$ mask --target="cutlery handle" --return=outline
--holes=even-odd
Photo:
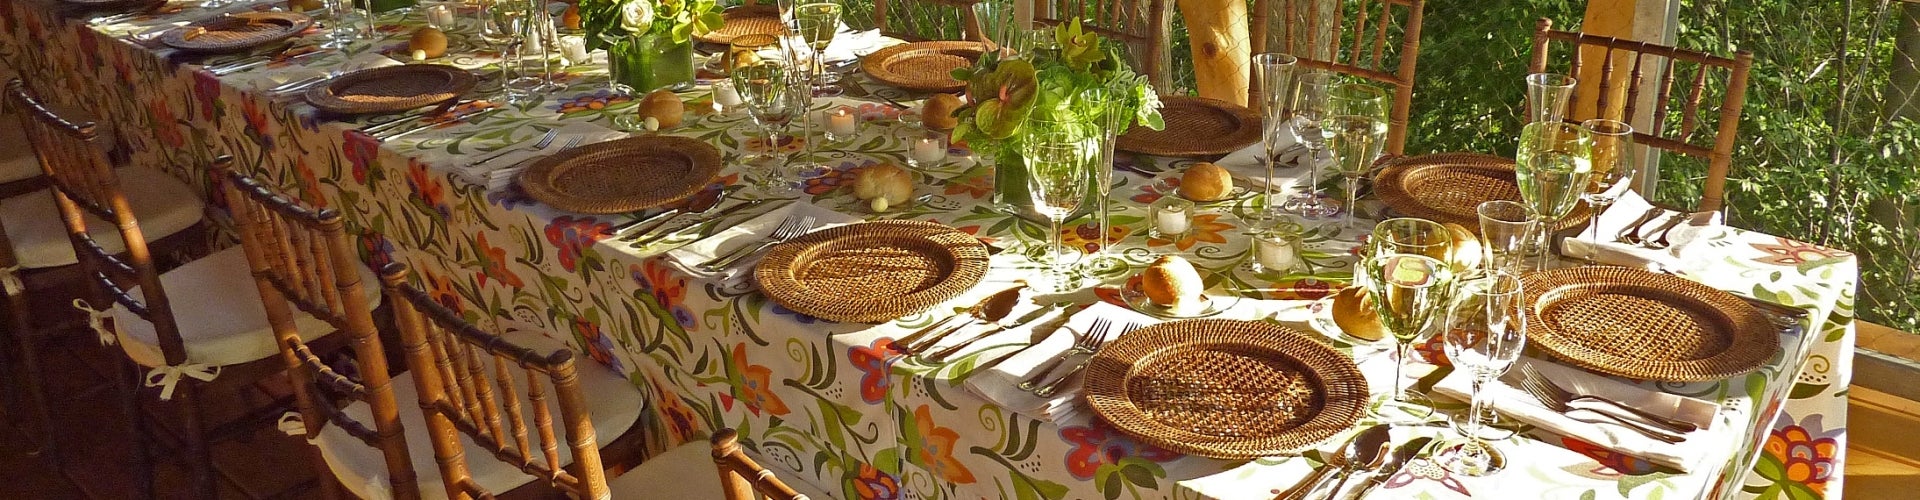
[[[940,327],[947,324],[953,320],[965,314],[957,314],[942,319],[894,341],[894,345],[904,348],[915,343]]]
[[[963,329],[977,321],[978,317],[968,314],[965,321],[934,334],[915,344],[910,344],[905,346],[907,351],[911,353],[923,351],[931,348],[937,345],[947,337]]]
[[[740,247],[725,255],[701,264],[701,268],[708,271],[717,271],[728,268],[742,260],[748,257],[773,246],[777,241],[764,241]]]
[[[1073,350],[1069,350],[1060,357],[1049,361],[1048,365],[1036,375],[1031,377],[1019,384],[1019,389],[1030,391],[1034,391],[1039,385],[1042,382],[1068,358],[1076,352]]]
[[[1273,500],[1297,500],[1304,499],[1307,495],[1316,490],[1324,482],[1327,474],[1340,467],[1332,464],[1327,464],[1316,469],[1299,483],[1275,496]]]
[[[1075,374],[1087,366],[1092,359],[1092,355],[1088,354],[1086,358],[1082,360],[1059,377],[1054,379],[1049,383],[1035,390],[1034,395],[1042,397],[1050,397],[1069,379]]]
[[[1564,414],[1572,419],[1584,422],[1598,424],[1614,424],[1637,432],[1648,437],[1668,443],[1678,443],[1684,441],[1685,437],[1656,428],[1647,426],[1606,413],[1591,410],[1584,408],[1572,408]],[[1607,420],[1601,420],[1588,417],[1584,418],[1573,413],[1582,411],[1589,414],[1607,417]]]
[[[999,326],[995,326],[987,331],[961,342],[937,352],[927,357],[928,360],[936,362],[942,362],[949,356],[955,354],[962,349],[978,341],[1003,331],[1006,328]]]
[[[1334,485],[1324,498],[1329,499],[1336,499],[1347,481],[1352,477],[1352,470],[1343,470],[1340,474],[1339,480]]]
[[[1631,407],[1602,397],[1590,395],[1582,395],[1574,398],[1568,403],[1570,407],[1587,409],[1594,412],[1611,414],[1617,418],[1633,420],[1645,425],[1653,426],[1679,433],[1693,432],[1699,428],[1692,423],[1655,414]]]

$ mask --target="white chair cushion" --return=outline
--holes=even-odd
[[[590,361],[577,361],[576,365],[598,444],[603,447],[628,431],[637,420],[643,406],[643,397],[631,383],[612,371]],[[383,500],[392,498],[383,454],[335,426],[327,426],[318,436],[315,443],[339,481],[360,498]],[[410,370],[393,378],[392,385],[408,448],[422,498],[431,500],[448,498],[443,484]],[[537,479],[500,460],[462,433],[466,464],[476,484],[496,494],[502,494]],[[502,336],[512,343],[544,353],[568,348],[565,344],[535,332],[519,331]],[[547,378],[541,377],[556,433],[564,440],[564,427],[555,392]],[[536,460],[545,461],[538,447],[530,402],[523,404],[523,417]],[[354,402],[343,409],[351,418],[372,428],[369,406],[363,402]],[[524,373],[515,369],[515,391],[523,401],[528,401]],[[558,445],[562,466],[572,463],[570,448],[562,443]],[[501,416],[504,427],[508,417]]]
[[[16,151],[12,149],[13,143],[8,143],[9,138],[4,135],[18,135],[18,132],[0,133],[0,158],[0,175],[0,183],[4,183],[28,179],[41,175],[42,171],[37,158],[30,150],[20,150]],[[6,128],[0,124],[0,130],[18,130],[15,128]]]
[[[164,273],[160,277],[185,346],[188,362],[216,366],[234,365],[279,355],[278,349],[242,247],[235,246]],[[107,312],[113,318],[120,344],[129,357],[143,366],[156,367],[166,363],[151,323],[117,304]],[[330,334],[334,328],[324,321],[294,309],[296,329],[309,341]],[[371,307],[377,306],[380,296],[377,278],[364,266],[354,266],[362,279],[362,299]],[[136,298],[141,298],[139,286],[127,290]]]
[[[725,500],[721,487],[718,472],[711,454],[712,446],[704,441],[693,441],[651,458],[626,474],[608,481],[611,497],[616,500],[638,499]],[[778,466],[749,454],[761,466],[770,468],[784,483],[813,500],[831,500],[835,498],[808,482],[794,477],[792,473],[783,473]]]
[[[46,190],[0,200],[0,221],[12,242],[20,266],[25,269],[56,267],[78,263],[51,190]],[[193,226],[203,218],[204,204],[187,184],[163,172],[139,167],[117,169],[122,186],[144,236],[150,243]],[[124,246],[114,225],[89,215],[86,219],[89,232],[97,243],[109,251],[121,252]]]

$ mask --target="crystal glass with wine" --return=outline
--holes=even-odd
[[[1535,269],[1545,268],[1551,259],[1551,236],[1559,221],[1570,213],[1590,185],[1592,145],[1590,134],[1578,125],[1559,122],[1535,122],[1523,126],[1517,155],[1516,174],[1522,200],[1529,208],[1537,224],[1535,247],[1538,251]]]
[[[1383,326],[1396,340],[1397,354],[1393,392],[1371,407],[1374,414],[1384,419],[1414,418],[1423,419],[1432,414],[1431,404],[1425,396],[1406,387],[1403,377],[1406,365],[1413,355],[1412,346],[1443,313],[1450,299],[1454,273],[1447,259],[1453,246],[1450,231],[1439,223],[1418,218],[1395,218],[1380,222],[1372,232],[1364,267],[1366,275],[1365,283],[1376,307],[1376,315]]]
[[[825,74],[824,61],[825,51],[831,43],[838,30],[843,10],[841,4],[826,2],[800,4],[795,9],[794,14],[799,33],[811,50],[811,89],[816,96],[829,97],[840,95],[843,91],[837,86],[827,84],[821,77]]]
[[[1589,185],[1581,197],[1590,207],[1589,213],[1596,219],[1620,196],[1630,188],[1629,184],[1637,169],[1635,160],[1634,131],[1632,126],[1621,121],[1606,119],[1590,119],[1580,124],[1592,139],[1591,170]],[[1598,224],[1590,224],[1593,242],[1600,241]],[[1589,264],[1593,263],[1595,246],[1584,257]]]
[[[1386,90],[1376,86],[1358,83],[1342,83],[1330,87],[1327,96],[1327,114],[1320,122],[1320,129],[1327,148],[1331,150],[1346,190],[1346,204],[1345,227],[1352,227],[1358,205],[1359,181],[1366,176],[1383,151],[1387,132],[1388,94]]]

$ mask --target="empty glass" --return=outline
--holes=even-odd
[[[1290,55],[1270,52],[1253,55],[1254,74],[1259,90],[1260,102],[1254,103],[1262,114],[1263,124],[1262,138],[1266,176],[1263,201],[1265,205],[1260,214],[1261,220],[1269,219],[1279,214],[1281,205],[1274,191],[1275,179],[1275,158],[1280,152],[1278,146],[1280,139],[1277,134],[1292,133],[1292,128],[1285,125],[1291,118],[1290,107],[1293,75],[1298,59]]]
[[[1481,203],[1477,208],[1482,246],[1486,252],[1484,268],[1491,272],[1519,273],[1524,270],[1521,266],[1534,224],[1530,209],[1521,203],[1507,200],[1492,200]]]
[[[809,172],[824,169],[823,165],[814,160],[817,142],[813,137],[816,120],[812,112],[814,96],[818,88],[815,84],[817,77],[818,63],[823,56],[819,49],[814,48],[814,44],[799,35],[786,35],[780,43],[781,55],[787,61],[789,90],[788,96],[795,113],[799,113],[803,128],[800,137],[802,141],[802,153],[797,163],[790,163],[783,168],[784,172]],[[806,8],[814,4],[802,5],[800,12],[805,12]]]
[[[1567,75],[1548,73],[1536,73],[1526,76],[1529,123],[1540,122],[1561,122],[1566,115],[1568,105],[1577,80]]]
[[[1321,120],[1327,117],[1328,103],[1327,97],[1332,83],[1332,73],[1310,69],[1299,69],[1293,76],[1294,83],[1289,104],[1290,119],[1286,122],[1296,142],[1307,150],[1305,157],[1308,178],[1302,193],[1294,194],[1285,207],[1287,212],[1311,218],[1333,215],[1340,211],[1338,207],[1323,201],[1319,195],[1319,160],[1326,147],[1326,140],[1321,128]]]
[[[1357,195],[1360,180],[1367,175],[1383,151],[1387,133],[1388,95],[1387,90],[1372,85],[1356,83],[1343,83],[1330,87],[1327,96],[1327,116],[1320,120],[1320,129],[1333,156],[1346,188],[1346,204],[1345,227],[1352,227],[1358,205]]]
[[[1516,174],[1522,200],[1530,208],[1539,228],[1535,242],[1539,257],[1536,268],[1545,268],[1551,257],[1551,235],[1558,222],[1569,214],[1589,185],[1592,144],[1589,134],[1579,126],[1560,122],[1534,122],[1523,127],[1517,155]]]
[[[788,94],[791,90],[787,65],[782,60],[764,59],[736,67],[730,71],[730,77],[749,115],[762,130],[764,151],[749,155],[741,161],[748,163],[770,163],[774,166],[755,183],[763,188],[774,189],[781,185],[779,171],[786,158],[779,154],[778,131],[788,126],[797,110]]]
[[[1454,292],[1456,299],[1449,308],[1444,331],[1444,348],[1449,359],[1457,369],[1466,370],[1471,379],[1471,403],[1467,414],[1457,416],[1456,429],[1463,437],[1447,444],[1436,454],[1438,461],[1452,473],[1467,476],[1483,476],[1499,471],[1505,463],[1501,453],[1481,436],[1482,426],[1492,420],[1492,410],[1481,388],[1509,369],[1518,358],[1526,342],[1525,302],[1519,278],[1509,273],[1498,272],[1463,282]]]
[[[1049,233],[1050,255],[1046,284],[1038,289],[1050,293],[1062,293],[1076,290],[1081,282],[1069,265],[1062,240],[1061,227],[1065,219],[1078,210],[1087,193],[1089,163],[1099,155],[1094,149],[1096,141],[1088,140],[1086,133],[1063,124],[1056,126],[1039,126],[1030,123],[1030,128],[1041,129],[1029,132],[1023,144],[1028,171],[1029,189],[1035,209],[1051,221]]]
[[[1590,119],[1581,124],[1592,140],[1591,166],[1592,171],[1588,188],[1581,198],[1590,205],[1591,216],[1596,220],[1620,196],[1630,188],[1629,184],[1637,169],[1634,154],[1633,126],[1620,121],[1607,119]],[[1598,224],[1590,224],[1593,242],[1600,242]],[[1593,252],[1598,247],[1590,247],[1590,251],[1583,257],[1591,264],[1595,256]]]
[[[326,0],[325,5],[327,9],[329,33],[320,47],[327,49],[337,49],[345,47],[363,35],[356,26],[348,19],[358,15],[351,0]]]
[[[553,76],[557,63],[554,59],[554,49],[558,39],[553,18],[545,0],[501,0],[495,4],[494,9],[508,8],[507,3],[522,3],[518,6],[513,6],[522,17],[516,20],[510,19],[506,26],[514,29],[520,43],[519,49],[513,57],[506,59],[504,64],[513,65],[514,77],[504,83],[512,100],[530,99],[565,89],[566,85],[554,81]],[[514,11],[503,11],[495,16],[508,15]]]
[[[1125,262],[1111,252],[1110,230],[1111,194],[1113,180],[1116,137],[1115,132],[1132,116],[1121,116],[1117,104],[1125,91],[1120,89],[1094,88],[1086,91],[1080,96],[1082,108],[1099,108],[1099,114],[1095,122],[1098,126],[1091,139],[1095,141],[1096,156],[1089,165],[1089,185],[1097,204],[1095,213],[1099,236],[1098,249],[1084,267],[1092,274],[1114,273],[1124,271],[1127,266]]]

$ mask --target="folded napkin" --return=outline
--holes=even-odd
[[[374,52],[363,52],[335,62],[325,62],[342,57],[340,51],[328,54],[310,55],[290,62],[278,61],[229,74],[221,77],[224,82],[237,88],[263,91],[285,83],[317,77],[326,78],[349,72],[382,67],[403,65],[401,62]]]
[[[889,40],[877,30],[853,31],[847,30],[844,26],[825,51],[826,61],[830,63],[835,62],[853,60],[879,49]]]
[[[1213,163],[1226,169],[1238,181],[1243,181],[1251,189],[1261,189],[1273,182],[1278,192],[1288,192],[1300,186],[1308,176],[1308,171],[1295,165],[1305,159],[1307,153],[1306,149],[1292,147],[1295,143],[1291,134],[1278,134],[1276,148],[1279,152],[1272,179],[1268,178],[1267,167],[1261,159],[1265,153],[1265,146],[1258,142],[1231,153]],[[1316,167],[1324,173],[1331,158],[1330,153],[1323,151]]]
[[[1561,241],[1560,251],[1563,255],[1576,258],[1592,257],[1597,262],[1645,269],[1658,272],[1681,271],[1679,256],[1688,245],[1696,240],[1715,235],[1724,230],[1719,212],[1689,213],[1673,211],[1656,207],[1634,192],[1628,191],[1595,220],[1598,230],[1597,240],[1591,227]],[[1673,227],[1667,240],[1671,245],[1661,250],[1618,241],[1618,236],[1631,228],[1650,242],[1661,234],[1658,230],[1678,218],[1686,218]],[[1642,224],[1632,226],[1657,210],[1658,215]]]
[[[558,131],[552,142],[544,150],[526,150],[539,143],[549,129],[534,127],[522,127],[511,135],[515,142],[502,147],[486,149],[463,149],[458,155],[442,148],[420,148],[416,153],[422,161],[432,166],[445,169],[470,182],[488,186],[489,190],[501,188],[512,182],[513,176],[530,164],[532,160],[557,153],[575,138],[580,138],[579,146],[628,137],[627,133],[586,122],[572,122],[553,130]],[[496,153],[502,156],[480,163]]]
[[[720,272],[709,272],[699,269],[700,264],[740,248],[768,241],[770,236],[783,220],[790,215],[798,217],[815,216],[814,232],[824,228],[860,222],[860,217],[838,212],[804,201],[795,201],[783,207],[760,215],[677,249],[667,252],[664,259],[669,265],[693,277],[728,280],[749,274],[764,253],[747,258]]]
[[[1706,401],[1659,392],[1607,378],[1587,371],[1529,358],[1521,358],[1503,379],[1491,382],[1482,387],[1494,409],[1507,416],[1563,436],[1572,437],[1617,452],[1641,458],[1655,464],[1685,472],[1700,469],[1708,456],[1724,452],[1738,436],[1739,430],[1730,426],[1715,427],[1718,405]],[[1684,434],[1685,441],[1670,444],[1646,436],[1627,427],[1611,423],[1587,423],[1551,410],[1516,385],[1510,385],[1504,378],[1518,379],[1521,365],[1529,365],[1553,382],[1576,393],[1597,395],[1656,414],[1691,422],[1702,427],[1698,430]],[[1435,393],[1460,401],[1468,401],[1471,384],[1467,370],[1456,370],[1434,386]],[[1606,421],[1605,417],[1590,416],[1594,419]]]
[[[1116,324],[1110,331],[1109,340],[1117,336],[1123,324],[1146,325],[1160,322],[1143,314],[1105,302],[1097,302],[1072,316],[1065,325],[1053,332],[1045,339],[995,365],[968,377],[964,386],[971,392],[1008,410],[1040,420],[1060,422],[1083,410],[1080,403],[1081,388],[1078,380],[1070,381],[1049,398],[1042,398],[1017,386],[1072,347],[1075,332],[1086,332],[1096,318],[1106,318]],[[1026,326],[998,334],[1022,338],[1029,338],[1031,325],[1045,323],[1038,320]],[[1058,377],[1083,358],[1067,359],[1050,377]],[[995,338],[981,341],[989,345],[1000,344]]]

